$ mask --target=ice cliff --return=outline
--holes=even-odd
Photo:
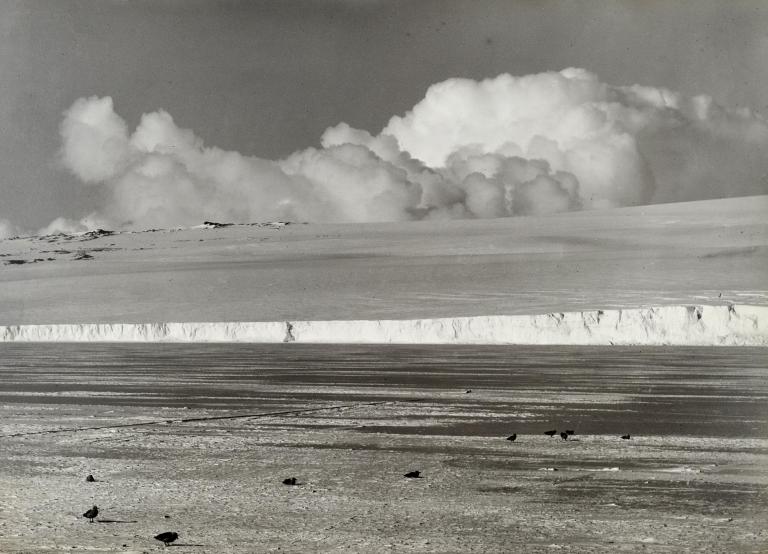
[[[502,315],[406,320],[360,320],[261,322],[153,323],[20,325],[0,326],[0,341],[81,342],[95,341],[114,342],[248,342],[269,343],[286,342],[309,343],[385,343],[587,345],[717,345],[768,346],[768,306],[738,305],[700,306],[671,306],[507,316]]]
[[[0,341],[59,342],[282,342],[286,334],[286,322],[193,322],[191,323],[125,323],[22,325],[0,326]]]

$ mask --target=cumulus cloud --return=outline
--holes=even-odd
[[[79,98],[69,109],[61,126],[61,134],[65,139],[63,145],[63,156],[69,168],[86,183],[96,183],[110,179],[128,163],[129,151],[127,124],[113,111],[113,102],[111,98]]]
[[[425,98],[404,115],[393,117],[378,135],[341,123],[325,131],[319,148],[308,148],[280,160],[268,160],[208,146],[190,130],[179,127],[165,110],[145,114],[133,134],[115,110],[111,98],[81,98],[66,112],[61,127],[63,164],[85,183],[108,188],[107,204],[80,222],[59,221],[51,228],[78,228],[96,225],[141,228],[196,224],[203,220],[258,221],[279,219],[309,221],[393,221],[430,218],[484,218],[543,214],[573,210],[765,193],[768,168],[768,124],[758,113],[721,107],[707,96],[688,97],[662,88],[611,86],[582,68],[517,77],[506,74],[487,80],[452,79],[430,86]]]
[[[579,207],[591,208],[766,193],[761,177],[768,171],[768,126],[764,118],[747,110],[727,110],[705,96],[689,97],[664,89],[638,86],[618,87],[603,83],[593,74],[580,68],[567,70],[517,77],[506,74],[479,82],[467,79],[451,79],[432,86],[422,101],[404,116],[393,117],[382,133],[393,136],[405,151],[435,168],[447,165],[456,152],[471,146],[478,154],[515,155],[528,160],[545,160],[554,171],[568,172],[578,180]]]

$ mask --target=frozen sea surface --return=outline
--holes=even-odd
[[[1,344],[0,349],[0,503],[0,552],[58,551],[142,552],[157,548],[151,536],[165,530],[178,531],[185,552],[329,551],[482,552],[547,552],[560,549],[582,552],[765,552],[768,547],[768,354],[761,348],[694,348],[546,347],[125,344]],[[94,503],[101,509],[100,522],[92,525],[79,516]],[[577,431],[567,442],[541,434],[548,429]],[[403,479],[404,472],[421,469],[423,479]],[[300,486],[284,487],[282,478],[297,476]],[[90,472],[97,482],[84,482]],[[517,432],[515,443],[504,439]]]

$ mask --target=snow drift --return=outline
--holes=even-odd
[[[244,342],[270,343],[287,342],[310,343],[433,344],[621,345],[673,345],[768,346],[768,306],[728,305],[724,306],[672,306],[508,316],[503,315],[405,320],[363,320],[260,322],[100,324],[0,325],[0,341],[39,342]]]

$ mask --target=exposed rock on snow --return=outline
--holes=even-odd
[[[91,231],[86,232],[81,235],[81,240],[84,241],[88,240],[92,240],[103,237],[108,236],[114,235],[115,231],[100,229],[96,229]]]
[[[191,227],[194,229],[213,229],[220,228],[229,227],[233,225],[233,223],[221,223],[217,222],[205,221],[203,224]]]
[[[262,342],[406,344],[410,343],[455,344],[638,345],[683,345],[768,346],[768,307],[745,305],[705,306],[672,306],[556,313],[538,315],[488,316],[403,320],[380,320],[257,322],[157,323],[20,325],[0,326],[0,341],[74,342],[103,341],[130,342]]]

